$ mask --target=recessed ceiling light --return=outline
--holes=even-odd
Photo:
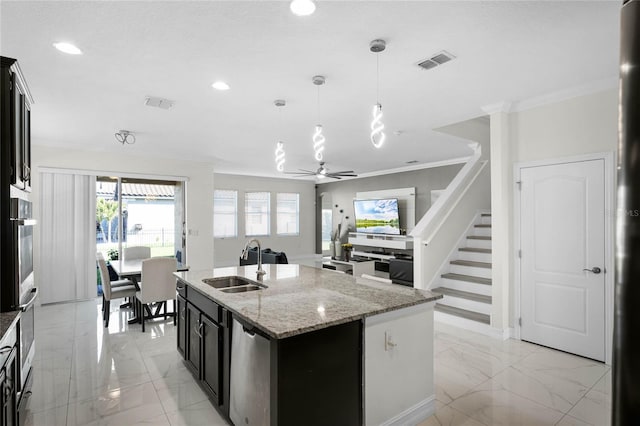
[[[217,90],[223,91],[231,89],[230,88],[230,86],[226,83],[222,81],[217,81],[212,84],[212,87]]]
[[[73,55],[78,55],[82,54],[82,52],[79,48],[74,45],[70,43],[62,42],[57,42],[59,43],[54,43],[53,46],[61,52]]]
[[[290,8],[293,13],[298,16],[307,16],[313,14],[316,8],[314,1],[310,0],[292,0],[290,4]]]

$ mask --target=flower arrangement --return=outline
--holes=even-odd
[[[343,243],[342,246],[343,249],[347,251],[352,250],[353,248],[353,244],[349,243]]]

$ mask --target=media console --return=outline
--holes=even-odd
[[[355,233],[350,233],[348,241],[355,246],[352,255],[370,259],[375,259],[375,270],[388,273],[390,278],[396,283],[407,285],[413,285],[413,238],[402,235],[386,235]],[[367,250],[370,246],[371,250]]]
[[[353,233],[349,233],[348,241],[355,246],[366,246],[386,249],[405,250],[413,250],[413,238],[403,235],[389,235],[375,234]]]

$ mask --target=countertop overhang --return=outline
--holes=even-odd
[[[229,276],[239,276],[255,281],[257,266],[253,265],[181,272],[176,272],[175,276],[247,322],[273,338],[281,339],[316,330],[415,305],[432,302],[443,297],[441,295],[423,290],[366,279],[306,266],[293,264],[271,264],[262,266],[267,273],[260,282],[268,287],[261,290],[242,293],[225,293],[203,282],[202,279]]]

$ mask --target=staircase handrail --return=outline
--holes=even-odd
[[[481,147],[477,143],[474,148],[474,153],[460,171],[450,183],[442,194],[428,210],[416,225],[409,235],[413,237],[421,239],[426,246],[436,234],[467,190],[473,183],[488,161],[480,161],[481,155]]]

